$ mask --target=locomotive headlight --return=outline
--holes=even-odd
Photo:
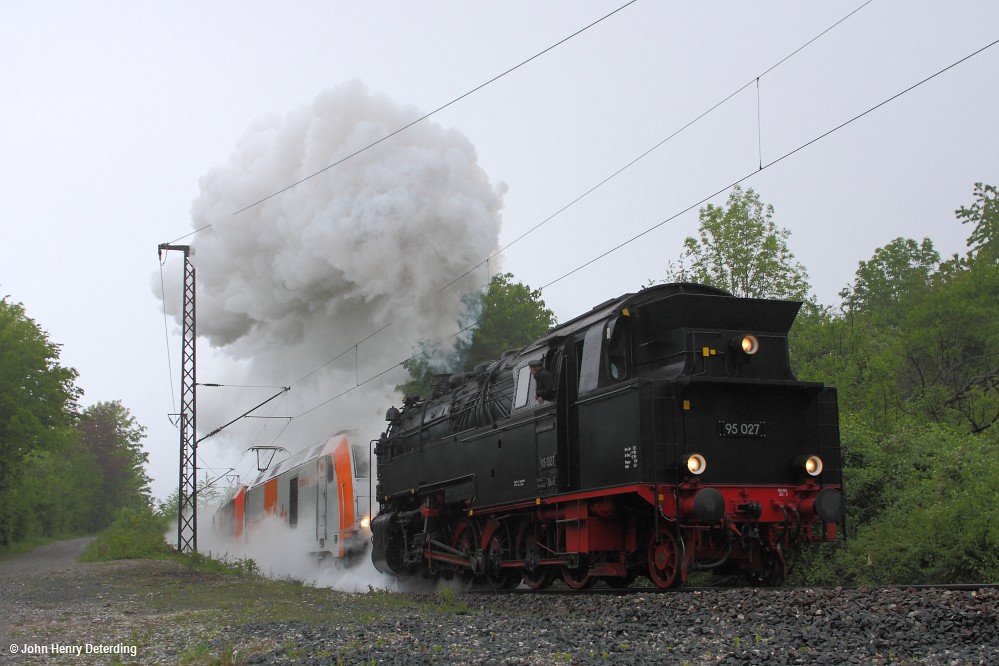
[[[370,516],[365,516],[361,519],[360,524],[360,526],[365,529],[369,528],[371,520],[370,521]]]
[[[747,335],[742,337],[739,343],[740,348],[743,353],[750,356],[755,354],[759,350],[760,344],[758,339],[752,335]]]
[[[706,460],[703,455],[694,453],[687,458],[686,466],[689,472],[695,475],[700,475],[706,470]]]
[[[824,466],[820,457],[816,455],[808,455],[806,456],[800,456],[796,461],[796,467],[803,470],[810,476],[818,476],[822,471]]]

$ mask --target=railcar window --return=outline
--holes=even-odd
[[[351,449],[354,462],[355,478],[360,478],[365,479],[369,478],[370,470],[368,455],[368,451],[360,445],[356,444],[351,444]]]

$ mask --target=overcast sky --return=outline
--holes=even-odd
[[[366,184],[372,176],[349,161],[248,212],[232,213],[342,155],[345,145],[308,155],[312,133],[280,145],[312,110],[340,108],[352,93],[379,102],[384,124],[430,112],[581,29],[622,4],[577,1],[479,3],[463,2],[0,2],[0,189],[4,230],[0,293],[22,304],[62,351],[62,362],[79,370],[85,405],[119,398],[147,428],[154,495],[164,497],[177,486],[177,435],[166,415],[176,410],[180,344],[175,321],[164,322],[156,247],[193,231],[192,210],[218,228],[183,240],[203,250],[200,280],[229,281],[213,302],[256,299],[269,275],[249,268],[242,278],[226,242],[249,241],[252,262],[274,244],[312,255],[337,255],[346,226],[317,239],[302,230],[333,229],[323,197],[341,196],[344,183]],[[954,209],[970,203],[974,182],[999,183],[999,46],[993,47],[805,149],[754,175],[754,171],[999,38],[999,3],[876,0],[775,69],[767,69],[864,3],[736,2],[679,3],[641,0],[435,115],[423,130],[442,155],[462,155],[448,167],[481,195],[483,218],[464,231],[425,232],[432,251],[453,251],[454,266],[507,245],[748,82],[753,85],[489,262],[489,273],[506,270],[533,287],[546,285],[634,235],[677,216],[637,241],[546,288],[542,297],[562,321],[659,277],[697,226],[697,203],[741,178],[772,206],[821,303],[834,306],[861,261],[895,237],[931,238],[942,255],[964,251],[968,230],[954,220]],[[333,298],[314,307],[336,313],[339,329],[306,322],[281,356],[259,348],[279,333],[231,346],[222,336],[200,342],[198,381],[287,384],[358,341],[365,328],[393,320],[392,313],[365,311],[352,320]],[[275,403],[276,415],[303,412],[335,394],[346,373],[362,381],[407,356],[426,323],[408,325],[401,314],[377,355],[315,379],[298,397]],[[310,413],[312,425],[262,435],[293,450],[309,445],[314,432],[363,427],[362,441],[378,434],[369,417],[389,407],[386,385],[345,409],[333,402]],[[262,427],[258,422],[201,445],[200,460],[217,471],[240,466],[240,452]],[[268,396],[269,389],[232,390],[198,418],[204,432]],[[168,309],[179,308],[179,257],[163,265]],[[404,310],[405,282],[371,300],[391,310]],[[258,146],[286,157],[257,173],[249,156]],[[380,266],[420,272],[418,258],[387,255]],[[379,146],[390,157],[420,139],[401,134]],[[219,334],[225,322],[213,312],[200,312],[199,329]],[[253,179],[253,188],[231,188],[237,170]],[[427,186],[401,182],[414,197]],[[467,279],[488,280],[485,266]],[[269,358],[266,373],[251,354]],[[348,203],[365,206],[363,190]],[[281,362],[295,371],[280,377]]]

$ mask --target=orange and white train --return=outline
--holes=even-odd
[[[252,543],[258,530],[265,520],[277,518],[290,528],[309,532],[314,554],[322,561],[332,557],[334,563],[348,565],[367,552],[371,534],[369,529],[371,505],[370,501],[369,460],[367,447],[350,442],[346,432],[339,432],[320,443],[302,450],[288,458],[264,469],[251,484],[238,486],[216,513],[212,523],[216,532],[247,544]]]

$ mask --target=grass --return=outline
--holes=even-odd
[[[388,621],[389,628],[418,615],[439,623],[441,615],[470,615],[476,612],[455,589],[441,586],[435,594],[410,596],[370,587],[366,593],[348,593],[314,586],[291,579],[275,580],[264,577],[253,559],[218,559],[198,553],[179,555],[164,541],[165,524],[153,513],[123,509],[109,528],[95,538],[81,559],[88,561],[132,560],[120,566],[87,568],[87,573],[74,583],[73,592],[88,601],[98,595],[113,607],[117,599],[138,605],[133,612],[134,626],[127,626],[129,640],[143,650],[165,633],[185,635],[188,648],[174,659],[185,666],[242,664],[256,655],[276,654],[289,659],[316,658],[329,663],[358,664],[370,659],[368,639],[355,645],[343,641],[316,654],[291,640],[277,644],[267,641],[234,643],[232,629],[261,623],[336,626],[338,633],[348,636],[356,629],[362,636],[371,623]],[[376,646],[407,640],[407,632],[390,630],[372,642]],[[87,631],[109,633],[117,629],[95,627],[92,623],[84,625]],[[441,654],[451,648],[444,645],[424,648]],[[55,619],[59,627],[68,620]]]
[[[461,615],[468,615],[472,613],[471,608],[465,603],[458,600],[458,595],[454,589],[450,587],[441,587],[435,595],[434,602],[437,610],[442,613],[446,614]]]
[[[153,514],[151,510],[140,510],[126,508],[119,511],[111,525],[99,534],[88,546],[81,557],[81,561],[96,561],[126,559],[146,559],[167,557],[172,551],[163,536],[167,528],[167,519]]]

